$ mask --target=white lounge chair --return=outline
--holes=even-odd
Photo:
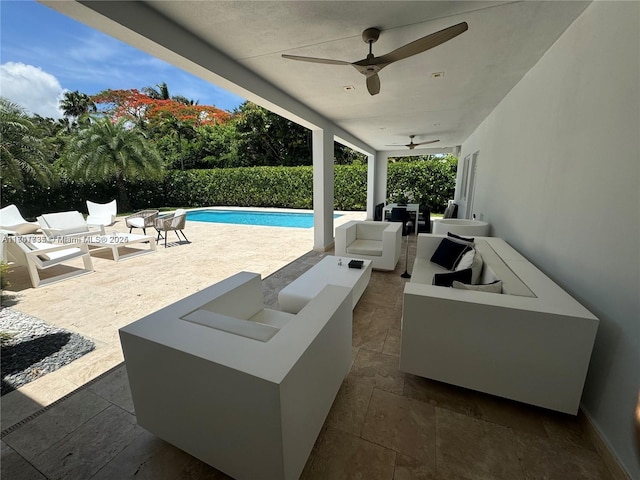
[[[117,204],[116,199],[106,204],[95,203],[88,200],[86,202],[89,215],[86,220],[87,224],[92,225],[98,225],[109,226],[114,224],[116,220],[117,210]]]
[[[65,237],[76,237],[92,235],[105,235],[104,225],[91,225],[98,228],[91,230],[89,225],[85,220],[82,214],[77,211],[64,212],[44,214],[37,218],[41,229],[45,235],[49,240],[59,239]]]
[[[32,284],[34,288],[88,273],[94,271],[87,244],[79,243],[71,248],[67,245],[56,245],[44,242],[44,236],[29,236],[7,236],[2,239],[5,245],[8,260],[27,267]],[[39,272],[46,269],[68,262],[81,257],[85,268],[75,268],[71,271],[67,271],[58,275],[44,279],[40,278]]]
[[[12,204],[0,209],[0,229],[15,235],[24,235],[34,233],[39,229],[39,224],[36,222],[29,222],[24,219],[15,205]]]

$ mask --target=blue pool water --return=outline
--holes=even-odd
[[[313,213],[266,212],[249,210],[195,210],[187,212],[187,220],[205,222],[235,224],[286,227],[301,228],[309,228],[313,227]],[[340,217],[340,214],[334,214],[334,218]]]

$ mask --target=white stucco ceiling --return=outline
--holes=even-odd
[[[589,2],[571,1],[521,1],[517,2],[479,1],[278,1],[183,1],[145,2],[153,9],[336,124],[377,150],[390,150],[392,144],[405,145],[409,140],[408,135],[416,134],[415,142],[439,139],[439,147],[453,147],[462,143],[539,59],[586,7]],[[370,96],[365,86],[365,78],[352,67],[298,62],[281,58],[282,53],[355,61],[363,59],[369,51],[361,36],[362,31],[370,26],[382,29],[380,39],[373,46],[374,55],[380,56],[416,39],[463,21],[470,25],[467,32],[436,48],[390,65],[380,72],[381,94]],[[432,78],[435,72],[444,72],[444,77]],[[355,90],[345,91],[344,86],[354,86]],[[55,7],[56,2],[43,2]]]

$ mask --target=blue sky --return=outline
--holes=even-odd
[[[106,89],[138,89],[166,82],[171,95],[180,95],[196,100],[202,105],[214,105],[219,108],[232,110],[245,100],[89,27],[32,0],[10,1],[0,0],[0,95],[23,106],[29,112],[56,118],[61,116],[57,103],[64,92],[77,90],[90,95]]]

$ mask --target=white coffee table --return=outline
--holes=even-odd
[[[89,241],[86,243],[92,248],[91,251],[95,251],[100,249],[107,248],[111,249],[115,262],[156,251],[156,242],[153,236],[144,235],[129,233],[117,233],[87,237]],[[141,244],[149,242],[149,249],[133,248],[129,253],[120,254],[118,249],[121,247],[129,248],[132,244],[141,243]]]
[[[348,268],[348,262],[355,259],[344,257],[329,256],[325,257],[310,269],[280,291],[278,295],[278,301],[282,310],[292,313],[297,313],[327,285],[330,284],[348,287],[352,289],[352,299],[354,308],[368,285],[372,270],[372,261],[363,259],[363,264],[361,269]],[[342,265],[338,264],[341,257]]]

